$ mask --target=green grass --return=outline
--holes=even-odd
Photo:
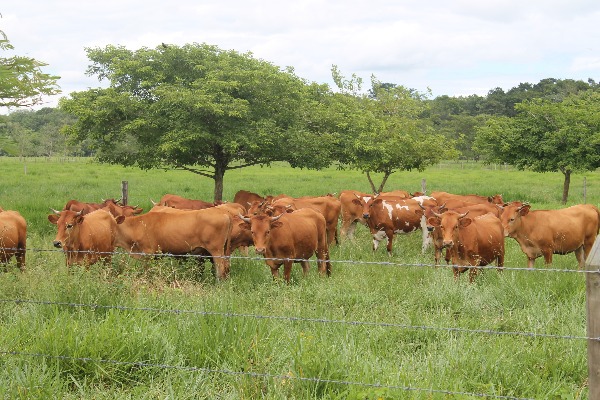
[[[21,211],[28,222],[27,272],[21,273],[11,264],[0,278],[0,301],[0,324],[0,398],[128,399],[306,399],[467,399],[479,397],[467,393],[539,399],[587,399],[587,357],[585,340],[497,333],[516,332],[585,337],[585,276],[575,273],[546,271],[538,259],[535,270],[485,271],[470,285],[465,275],[456,283],[449,268],[432,268],[433,253],[421,254],[420,234],[398,237],[394,242],[394,256],[390,259],[382,248],[373,255],[367,230],[359,225],[356,239],[331,248],[332,278],[319,277],[314,262],[306,278],[295,265],[290,285],[274,282],[263,260],[234,258],[230,280],[217,284],[208,268],[202,274],[192,262],[178,263],[164,258],[145,266],[120,253],[110,265],[67,271],[62,253],[50,251],[56,228],[46,220],[50,208],[61,208],[71,197],[88,202],[120,196],[121,180],[129,181],[129,201],[146,209],[165,192],[207,200],[212,197],[212,181],[181,171],[149,171],[96,164],[88,160],[19,160],[1,158],[0,207]],[[506,200],[528,200],[536,208],[560,208],[562,174],[538,174],[476,164],[445,164],[420,172],[403,172],[392,175],[385,189],[420,190],[421,179],[426,179],[428,191],[441,190],[459,193],[502,194]],[[301,171],[278,165],[272,168],[248,168],[226,173],[224,198],[231,199],[239,188],[266,194],[317,195],[349,189],[368,191],[366,177],[352,170]],[[527,260],[514,240],[507,240],[506,267],[525,268]],[[586,174],[588,203],[600,203],[600,175],[596,172]],[[569,205],[582,202],[583,174],[573,178]],[[575,256],[555,256],[554,269],[577,269]]]

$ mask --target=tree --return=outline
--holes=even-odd
[[[60,78],[43,72],[41,68],[48,65],[31,57],[15,56],[11,57],[0,57],[0,107],[27,107],[42,103],[44,95],[54,95],[60,93],[60,89],[56,82]],[[4,32],[0,30],[0,50],[9,51],[14,49]]]
[[[136,165],[142,168],[177,168],[215,179],[214,200],[222,200],[224,174],[228,170],[259,164],[266,165],[274,161],[289,161],[293,167],[321,168],[331,163],[328,146],[330,139],[316,129],[320,124],[319,105],[329,92],[327,85],[309,84],[295,75],[292,69],[283,70],[265,61],[253,58],[251,53],[242,54],[205,44],[189,44],[184,46],[162,45],[154,49],[144,48],[134,51],[114,46],[86,49],[91,64],[87,72],[111,83],[108,88],[72,93],[70,99],[61,99],[59,106],[79,119],[67,132],[76,140],[93,138],[96,154],[100,161],[125,165]]]
[[[426,95],[399,85],[381,83],[372,75],[370,94],[357,99],[363,109],[358,123],[362,128],[344,140],[348,150],[345,161],[350,167],[362,170],[366,175],[373,192],[382,192],[388,178],[395,171],[416,169],[422,171],[425,167],[437,163],[442,159],[457,157],[452,142],[435,133],[428,118],[423,117],[427,108]],[[373,173],[384,174],[378,187],[373,180]]]
[[[600,165],[600,93],[590,90],[567,97],[562,103],[546,99],[535,99],[516,104],[517,115],[513,118],[503,117],[491,117],[487,125],[479,130],[476,139],[476,147],[487,155],[487,160],[510,163],[520,169],[529,168],[537,172],[561,172],[564,176],[562,203],[567,204],[571,174],[575,172],[596,170]]]

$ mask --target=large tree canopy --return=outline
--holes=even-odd
[[[54,95],[60,93],[60,89],[56,83],[59,77],[42,72],[42,67],[48,65],[30,57],[16,56],[0,57],[0,107],[26,107],[36,105],[42,103],[44,95]],[[0,30],[0,51],[10,51],[14,49],[4,32]]]
[[[296,76],[291,69],[283,70],[265,61],[253,58],[250,53],[242,54],[205,44],[189,44],[181,47],[163,44],[154,49],[142,48],[136,51],[114,46],[86,49],[91,63],[87,73],[110,82],[109,88],[72,93],[70,99],[61,99],[60,108],[79,117],[77,122],[67,131],[78,140],[93,138],[100,161],[150,168],[180,168],[215,180],[215,201],[222,198],[224,174],[226,170],[276,161],[289,161],[293,167],[319,168],[329,165],[332,159],[323,143],[330,143],[336,140],[316,128],[322,125],[319,106],[323,97],[330,93],[326,85],[310,84]]]
[[[349,114],[347,118],[351,120],[350,126],[361,127],[345,137],[346,150],[341,161],[353,168],[359,169],[365,172],[373,192],[382,192],[389,176],[396,171],[417,169],[421,171],[443,159],[453,158],[457,155],[452,142],[434,131],[429,118],[424,117],[427,106],[426,95],[399,85],[382,83],[372,76],[370,96],[359,96],[357,92],[361,83],[354,77],[349,80],[344,80],[334,65],[333,73],[337,86],[344,91],[346,96],[351,96],[359,106],[360,112]],[[373,173],[383,174],[379,186],[373,180]]]
[[[591,90],[567,97],[561,101],[554,101],[546,99],[532,99],[515,105],[517,113],[515,117],[495,117],[490,119],[487,125],[479,130],[476,140],[476,147],[486,154],[489,161],[505,162],[522,169],[528,168],[538,172],[560,172],[564,174],[563,196],[562,200],[565,205],[568,198],[571,173],[592,170],[600,167],[600,93]]]

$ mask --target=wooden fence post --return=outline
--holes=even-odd
[[[588,347],[588,375],[589,399],[600,399],[600,306],[600,234],[596,239],[591,251],[589,254],[585,264],[586,268],[586,294],[587,327]]]
[[[122,198],[121,202],[123,205],[127,205],[128,203],[128,181],[122,181]]]

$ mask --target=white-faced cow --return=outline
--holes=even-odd
[[[517,202],[506,204],[501,218],[505,236],[513,238],[518,242],[522,250],[527,256],[529,268],[533,268],[536,258],[543,256],[547,266],[552,263],[553,254],[566,254],[574,251],[580,268],[583,266],[599,231],[600,225],[600,213],[597,207],[588,204],[578,205],[556,210],[531,210],[530,205]]]
[[[11,210],[4,210],[0,207],[0,263],[6,263],[14,256],[16,260],[17,266],[23,272],[25,268],[27,224],[25,220],[19,212]]]
[[[293,212],[281,214],[277,216],[270,216],[265,214],[253,215],[249,217],[240,216],[244,227],[251,232],[256,253],[262,255],[266,258],[265,262],[270,268],[274,279],[278,278],[280,265],[284,265],[284,278],[286,282],[290,282],[291,270],[294,262],[300,263],[305,275],[309,269],[308,259],[316,255],[320,273],[330,275],[331,269],[326,231],[326,221],[322,214],[309,208],[304,208]]]
[[[454,278],[458,279],[460,273],[469,270],[469,281],[473,282],[480,267],[496,262],[499,271],[503,267],[505,250],[504,237],[500,220],[491,213],[472,218],[468,217],[468,212],[460,213],[453,211],[448,211],[441,214],[436,214],[428,219],[429,224],[434,226],[442,232],[443,248],[447,248],[450,253],[453,266]]]
[[[110,263],[115,246],[116,224],[114,216],[103,208],[86,214],[82,211],[63,210],[59,211],[53,210],[53,214],[48,215],[48,220],[58,228],[57,234],[53,242],[54,247],[63,249],[66,257],[66,263],[68,267],[77,264],[87,266],[101,261],[106,264]]]

